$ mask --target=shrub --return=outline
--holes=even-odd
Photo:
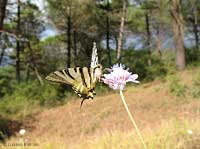
[[[193,86],[192,89],[193,87],[192,91],[192,95],[195,99],[196,98],[200,99],[200,71],[197,75],[197,76],[194,81],[193,84]]]
[[[12,86],[17,82],[13,81],[14,79],[14,73],[15,75],[14,71],[14,68],[12,67],[4,67],[6,68],[1,68],[0,71],[0,97],[3,97],[4,95],[12,92]]]
[[[187,86],[181,84],[179,79],[177,77],[173,77],[170,85],[170,91],[175,95],[179,97],[184,97],[185,95],[185,91],[186,93]]]
[[[62,100],[64,96],[64,92],[62,86],[56,85],[52,85],[47,83],[46,82],[44,86],[42,86],[37,82],[39,81],[31,81],[27,83],[22,83],[13,85],[12,88],[13,91],[11,93],[7,93],[2,99],[0,102],[0,108],[1,114],[6,114],[11,115],[19,113],[21,111],[22,111],[28,107],[26,106],[33,105],[36,103],[42,105],[48,105],[50,104],[55,105],[56,101],[61,101],[61,98]]]
[[[140,78],[138,79],[141,80],[149,81],[153,80],[158,77],[162,77],[166,75],[167,73],[167,69],[165,66],[164,60],[160,59],[156,54],[152,54],[151,57],[151,61],[152,65],[150,66],[148,66],[148,63],[149,55],[147,50],[133,51],[135,50],[124,50],[124,54],[122,58],[122,63],[126,65],[131,71],[138,74]]]
[[[199,65],[200,63],[199,64],[200,58],[200,51],[199,50],[194,48],[189,48],[191,49],[186,49],[186,60],[188,64],[191,64],[195,66]]]

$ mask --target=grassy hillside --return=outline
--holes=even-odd
[[[118,92],[108,92],[104,95],[98,96],[93,100],[87,100],[80,111],[79,107],[80,105],[80,100],[72,100],[65,105],[41,111],[34,115],[30,116],[23,121],[27,132],[24,137],[25,142],[32,143],[36,143],[40,146],[30,147],[31,148],[38,148],[51,149],[58,148],[97,149],[106,149],[115,148],[123,149],[142,148],[140,141],[133,128],[122,103]],[[172,73],[161,79],[156,80],[152,82],[138,85],[129,85],[124,92],[125,98],[139,128],[140,129],[149,149],[200,149],[200,89],[200,70],[197,68],[190,68],[187,70],[176,73]],[[7,142],[8,143],[18,142],[20,137],[17,133],[16,136],[11,137]],[[12,148],[12,147],[2,146],[6,148]]]

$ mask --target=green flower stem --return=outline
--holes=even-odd
[[[147,149],[147,147],[141,134],[132,116],[129,110],[124,97],[122,90],[120,90],[120,95],[123,103],[127,112],[132,123],[136,130],[137,134],[139,137],[143,145],[144,149]]]
[[[20,138],[19,142],[22,143],[22,149],[25,149],[25,144],[23,136],[20,136]]]

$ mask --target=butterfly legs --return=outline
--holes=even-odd
[[[82,107],[83,103],[85,99],[86,98],[83,98],[80,105],[80,110]]]
[[[89,97],[87,98],[83,98],[80,105],[80,108],[81,110],[84,100],[92,98],[90,99],[93,99],[93,97]],[[96,95],[96,92],[93,91],[93,94]]]

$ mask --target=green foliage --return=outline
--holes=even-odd
[[[0,110],[2,113],[13,114],[17,113],[21,110],[27,107],[27,105],[34,104],[39,104],[43,106],[52,106],[57,105],[54,103],[62,103],[64,98],[71,99],[72,96],[77,97],[69,85],[68,87],[65,86],[52,84],[46,81],[44,86],[41,86],[36,79],[35,74],[31,73],[29,81],[25,83],[25,71],[21,71],[23,80],[21,84],[17,84],[15,80],[15,68],[11,67],[0,68],[0,86],[1,88],[0,93],[1,97],[0,106]],[[163,78],[167,75],[175,72],[174,60],[174,56],[172,52],[168,51],[163,52],[163,56],[161,60],[156,53],[152,53],[151,58],[152,65],[148,67],[149,54],[147,50],[143,50],[137,51],[131,49],[129,50],[123,50],[121,62],[123,64],[130,69],[130,71],[139,75],[139,81],[151,81],[158,78]],[[38,68],[42,76],[44,76],[50,72],[64,68],[65,68],[63,61],[53,55],[53,50],[52,53],[52,58],[47,58],[49,54],[45,55],[45,53],[50,51],[42,52],[45,47],[50,48],[52,45],[60,43],[58,37],[54,38],[51,38],[37,45],[33,46],[33,49],[38,49],[37,54],[41,59],[37,60],[38,64]],[[175,96],[184,97],[187,89],[185,85],[181,84],[179,79],[174,77],[171,79],[170,90]],[[111,90],[103,83],[98,83],[96,89],[97,95],[101,95],[106,93]],[[199,85],[200,79],[197,78],[193,86],[192,96],[196,98],[200,97]],[[107,59],[102,60],[100,59],[100,62],[104,67],[110,67],[107,63]],[[100,58],[105,56],[107,53],[102,49],[100,53]],[[113,59],[115,56],[115,51],[113,49],[112,54]],[[79,55],[80,59],[84,59],[82,55]],[[46,59],[50,62],[45,63]],[[111,60],[114,62],[114,59]],[[83,63],[87,63],[86,61]]]
[[[0,140],[5,140],[6,136],[1,130],[0,133]]]
[[[73,92],[70,87],[60,85],[56,85],[45,82],[45,86],[41,86],[38,82],[34,73],[30,73],[30,78],[28,82],[25,82],[26,74],[24,70],[21,70],[22,76],[22,83],[17,84],[15,80],[15,69],[11,67],[0,68],[0,86],[1,88],[0,93],[1,97],[0,106],[0,112],[3,114],[11,115],[19,113],[31,105],[38,104],[42,106],[53,106],[58,105],[55,103],[62,103],[64,98],[69,99],[73,96],[77,97]],[[122,56],[121,63],[131,70],[130,71],[139,75],[139,81],[151,81],[158,78],[165,78],[166,75],[175,72],[174,61],[174,53],[169,51],[163,52],[162,60],[154,51],[151,55],[151,61],[152,65],[148,67],[149,52],[145,50],[136,51],[132,49],[124,49],[122,52]],[[60,42],[61,44],[60,37],[56,37],[47,39],[47,40],[34,45],[33,48],[37,57],[35,57],[37,60],[37,67],[42,76],[46,76],[50,72],[61,69],[65,68],[64,56],[62,60],[58,57],[59,53],[54,52],[60,49],[53,50],[48,50],[55,46],[55,49]],[[180,80],[176,78],[171,78],[170,91],[175,95],[179,97],[184,97],[187,90],[186,86],[180,83]],[[106,93],[111,90],[103,83],[98,83],[96,89],[97,95],[101,95]],[[198,77],[193,85],[192,97],[199,98],[200,94],[199,85],[200,80]],[[105,67],[110,67],[107,63],[107,58],[103,59],[107,54],[105,49],[100,49],[99,51],[100,63]],[[84,60],[84,55],[80,54],[79,58],[83,64],[80,66],[86,66],[87,60]],[[116,51],[112,50],[112,62],[116,61],[115,60],[115,52]],[[188,58],[194,56],[193,54],[189,54]],[[24,52],[28,54],[28,49],[25,49]],[[62,44],[60,48],[62,50]],[[45,63],[46,60],[49,63]],[[191,61],[192,63],[195,61]]]
[[[124,54],[122,58],[122,63],[126,65],[126,67],[130,68],[131,71],[138,74],[139,76],[139,80],[143,80],[148,81],[153,80],[158,77],[162,77],[166,75],[167,73],[167,69],[164,64],[163,60],[162,60],[156,55],[152,55],[151,58],[152,65],[150,66],[148,66],[148,62],[149,56],[148,51],[144,50],[139,51],[131,50],[124,50]]]
[[[97,94],[98,95],[104,95],[109,92],[112,91],[110,88],[109,89],[107,85],[105,85],[102,81],[100,84],[99,82],[96,86],[95,91]]]
[[[128,11],[127,15],[127,19],[131,21],[130,22],[128,25],[129,25],[131,30],[135,32],[141,33],[142,32],[145,30],[145,21],[144,10],[143,10],[139,8],[129,7],[127,11]]]
[[[185,85],[181,84],[179,79],[176,77],[172,77],[171,79],[170,90],[173,94],[179,97],[184,97],[186,92],[187,88]]]
[[[16,82],[12,80],[15,78],[14,77],[14,73],[15,75],[13,67],[6,67],[4,68],[0,68],[0,97],[5,96],[3,95],[8,94],[12,92],[12,85]]]
[[[64,92],[62,87],[57,85],[52,85],[48,83],[43,86],[42,86],[36,81],[31,81],[27,83],[24,83],[26,82],[19,84],[13,84],[12,88],[12,92],[10,93],[5,94],[5,96],[1,99],[0,104],[0,110],[1,114],[5,114],[12,115],[16,114],[22,111],[28,107],[26,106],[37,104],[43,105],[47,105],[51,104],[51,106],[55,105],[58,101],[62,101],[62,100],[64,96]]]
[[[194,48],[189,48],[191,49],[186,49],[186,60],[188,64],[195,66],[199,66],[200,64],[200,51],[198,49]]]
[[[195,98],[200,99],[200,71],[197,75],[197,76],[194,81],[193,83],[192,92],[192,96]]]

